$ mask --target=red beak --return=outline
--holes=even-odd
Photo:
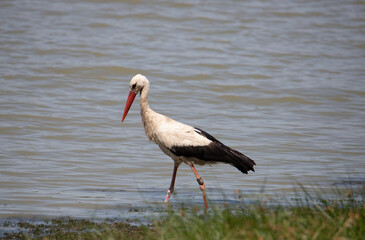
[[[130,91],[128,97],[125,107],[125,108],[122,119],[121,121],[123,122],[126,116],[127,115],[130,108],[136,96],[136,93],[132,92],[133,91]]]

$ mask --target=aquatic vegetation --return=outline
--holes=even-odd
[[[335,204],[329,204],[325,206],[317,207],[308,206],[283,208],[282,207],[270,208],[266,208],[258,205],[247,209],[215,211],[210,215],[179,214],[174,213],[170,214],[165,220],[156,223],[156,227],[158,235],[161,239],[335,239],[337,238],[360,239],[365,235],[365,206],[349,206],[342,208]]]
[[[350,189],[335,200],[320,199],[318,194],[314,197],[307,193],[304,200],[299,199],[295,205],[273,205],[263,201],[235,208],[214,208],[209,210],[207,214],[203,214],[203,209],[182,208],[175,210],[167,210],[166,215],[155,220],[152,225],[134,225],[118,221],[117,219],[98,222],[82,219],[63,218],[46,221],[41,224],[34,224],[27,222],[19,222],[16,226],[22,230],[11,234],[4,234],[3,239],[139,239],[272,239],[362,239],[365,234],[365,208],[364,199],[365,188],[356,190]],[[5,222],[2,227],[8,227],[13,223]]]

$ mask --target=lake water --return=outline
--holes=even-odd
[[[245,175],[229,165],[196,166],[206,184],[208,200],[213,204],[237,204],[259,198],[289,199],[301,193],[301,185],[309,192],[320,192],[323,197],[331,197],[332,190],[361,187],[365,182],[365,7],[364,1],[173,1],[98,1],[94,0],[70,1],[9,1],[0,1],[0,144],[0,217],[22,216],[133,217],[135,211],[166,208],[162,202],[170,183],[173,161],[162,153],[155,143],[147,141],[141,121],[138,102],[134,103],[125,122],[121,124],[122,113],[128,93],[129,81],[137,72],[146,75],[151,82],[150,105],[154,110],[180,121],[203,129],[226,144],[246,154],[257,162],[256,172]],[[172,206],[203,206],[201,194],[193,174],[188,166],[182,165],[178,171],[175,194],[171,199]]]

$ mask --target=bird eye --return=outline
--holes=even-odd
[[[136,83],[132,85],[132,89],[135,89],[136,85]]]

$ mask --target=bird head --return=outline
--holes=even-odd
[[[123,112],[122,122],[123,122],[136,96],[145,86],[149,84],[149,83],[148,79],[144,76],[140,74],[137,74],[131,79],[130,84],[130,90],[127,101],[125,107],[124,114]]]

